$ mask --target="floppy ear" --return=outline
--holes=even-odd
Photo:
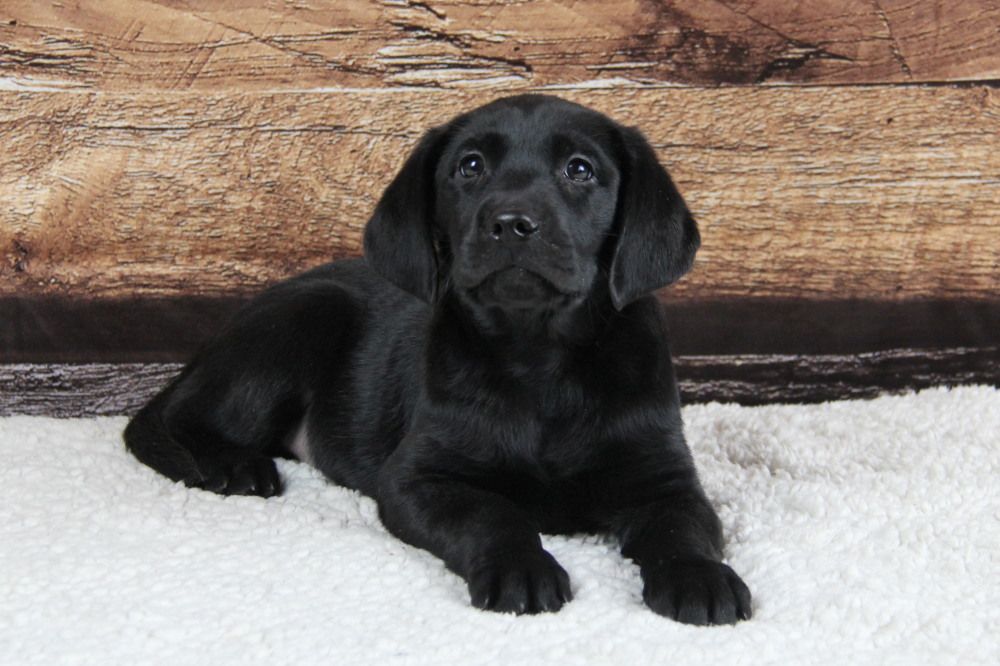
[[[436,294],[438,265],[434,242],[434,177],[445,128],[439,127],[431,130],[425,134],[381,197],[364,233],[364,256],[375,271],[397,286],[427,302],[431,302]]]
[[[619,193],[617,229],[619,234],[610,269],[610,290],[614,305],[619,310],[641,296],[673,283],[689,270],[700,243],[700,236],[695,222],[682,198],[665,169],[661,166],[653,149],[640,132],[633,128],[622,128],[621,133],[624,145],[623,175]]]

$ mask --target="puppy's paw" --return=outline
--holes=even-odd
[[[282,484],[274,460],[268,457],[259,456],[251,458],[229,458],[206,461],[199,461],[200,478],[188,483],[188,485],[224,495],[254,495],[267,498],[278,495],[282,492]]]
[[[467,579],[473,605],[481,609],[516,614],[531,614],[556,611],[572,599],[569,576],[549,553],[541,549],[495,556],[473,568]]]
[[[643,600],[656,613],[683,623],[698,625],[732,624],[751,617],[751,596],[749,590],[740,578],[729,566],[715,561],[698,559],[692,560],[669,561],[655,567],[643,567],[642,574],[644,583]]]

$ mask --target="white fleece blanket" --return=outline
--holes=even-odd
[[[34,417],[0,418],[0,661],[4,664],[241,664],[629,664],[998,664],[1000,655],[1000,390],[973,387],[826,405],[749,408],[715,404],[685,408],[686,429],[706,487],[726,524],[729,560],[755,593],[755,618],[732,628],[691,628],[657,617],[642,606],[637,569],[593,536],[543,539],[572,577],[576,599],[556,614],[516,618],[470,608],[464,583],[433,557],[386,535],[371,500],[328,483],[304,464],[281,462],[288,492],[279,499],[227,498],[174,485],[129,457],[119,439],[125,419],[59,420]]]

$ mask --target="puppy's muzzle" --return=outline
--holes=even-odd
[[[580,292],[575,253],[565,233],[560,232],[563,225],[542,202],[506,199],[487,201],[479,210],[467,241],[459,248],[457,265],[453,273],[456,285],[466,289],[482,304],[512,310],[550,309]]]

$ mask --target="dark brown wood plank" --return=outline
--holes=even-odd
[[[0,416],[15,414],[62,417],[117,415],[134,413],[174,376],[181,367],[176,364],[96,364],[0,364]]]
[[[669,328],[669,338],[674,353],[683,356],[769,356],[782,355],[821,356],[860,354],[897,349],[987,348],[1000,345],[1000,298],[989,301],[814,301],[790,299],[726,299],[711,301],[675,298],[669,289],[661,293]],[[149,362],[180,362],[188,360],[203,343],[213,337],[245,300],[237,297],[205,298],[99,300],[46,298],[32,299],[0,297],[0,363]]]
[[[881,302],[678,302],[667,299],[665,304],[682,393],[686,402],[719,401],[758,404],[777,402],[807,402],[862,397],[939,385],[1000,384],[1000,303],[964,302],[887,303]],[[196,299],[185,301],[143,301],[96,304],[92,302],[31,302],[0,300],[0,306],[14,316],[0,322],[0,412],[67,416],[132,413],[165,383],[241,302],[237,298],[218,302]],[[139,360],[172,362],[135,363]]]
[[[421,1],[313,0],[292,3],[219,1],[188,3],[160,0],[60,3],[31,0],[6,0],[0,7],[0,74],[11,86],[136,91],[299,90],[332,87],[379,87],[390,86],[503,88],[580,83],[593,80],[702,85],[768,83],[839,84],[992,80],[1000,78],[1000,3],[996,0],[861,0],[825,1],[745,0],[687,3],[676,0],[591,0],[584,2],[497,0],[425,0]]]
[[[0,299],[0,363],[149,362],[188,361],[201,344],[211,339],[245,300],[237,297],[208,298],[99,300],[83,299],[31,299],[14,297]]]
[[[678,357],[677,370],[683,402],[687,404],[709,402],[734,402],[745,405],[757,405],[775,403],[812,403],[847,399],[870,398],[886,393],[897,393],[938,386],[979,385],[1000,386],[1000,346],[991,348],[926,350],[900,349],[849,355],[792,356],[788,355],[710,356]]]
[[[358,255],[363,226],[377,199],[423,130],[490,98],[479,92],[373,90],[329,93],[224,95],[143,93],[135,94],[0,93],[0,273],[0,295],[82,295],[105,298],[246,293],[332,257]],[[643,128],[674,175],[701,224],[704,242],[693,272],[672,289],[672,294],[712,298],[773,297],[835,299],[990,298],[1000,291],[1000,255],[997,251],[1000,161],[1000,91],[988,87],[882,88],[561,89],[560,94]]]
[[[677,370],[684,404],[718,401],[751,405],[775,403],[808,403],[847,398],[869,398],[887,392],[902,392],[934,386],[980,384],[1000,386],[1000,348],[922,351],[918,350],[898,350],[858,355],[797,356],[778,355],[678,357]],[[133,414],[181,369],[178,364],[0,364],[0,416],[15,414],[66,417]]]

